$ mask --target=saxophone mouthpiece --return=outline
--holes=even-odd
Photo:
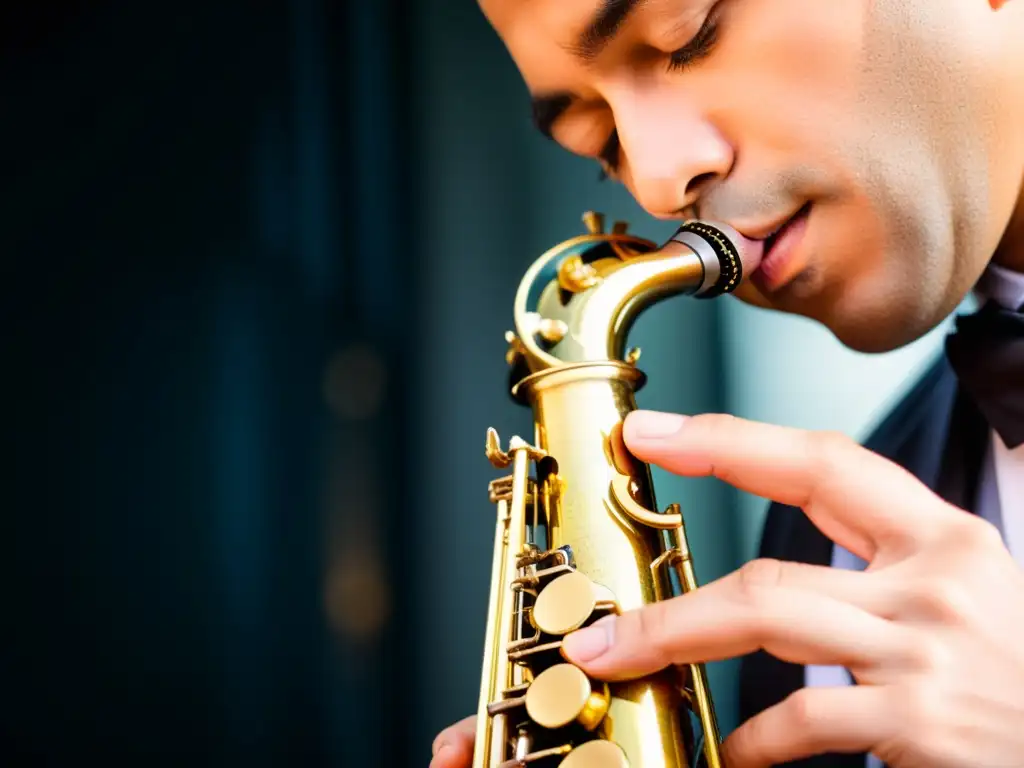
[[[745,276],[755,272],[763,255],[763,243],[745,237],[727,224],[697,220],[692,220],[682,225],[663,247],[662,252],[685,250],[691,251],[703,263],[704,277],[701,285],[693,295],[698,298],[711,298],[735,291]]]

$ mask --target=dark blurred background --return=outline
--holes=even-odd
[[[59,766],[124,757],[149,765],[426,766],[434,732],[476,707],[493,518],[485,487],[494,474],[483,455],[485,429],[529,433],[530,418],[507,399],[503,356],[516,282],[536,255],[580,230],[582,210],[594,206],[656,238],[671,229],[644,216],[622,191],[596,181],[596,168],[535,136],[519,76],[472,0],[218,0],[184,3],[9,1],[0,12],[0,120],[4,437],[4,636],[0,690],[0,763],[11,766]],[[636,333],[651,380],[640,404],[670,410],[727,409],[742,415],[860,433],[924,348],[865,363],[800,321],[770,318],[735,303],[659,305],[641,320]],[[661,501],[683,500],[705,581],[727,572],[754,553],[763,504],[717,485],[657,476]],[[732,727],[734,665],[711,669],[726,731]]]

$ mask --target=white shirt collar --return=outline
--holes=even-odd
[[[1006,309],[1017,310],[1024,304],[1024,273],[1013,271],[995,264],[989,264],[976,286],[976,291],[982,301],[987,299],[995,302]]]

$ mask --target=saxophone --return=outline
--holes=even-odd
[[[555,246],[532,264],[519,285],[514,304],[514,330],[506,334],[514,400],[532,409],[535,431],[532,443],[513,436],[504,449],[494,428],[487,430],[486,455],[495,468],[511,472],[489,484],[490,502],[496,506],[496,525],[473,768],[626,768],[721,768],[720,737],[704,665],[669,669],[641,680],[609,684],[591,678],[560,655],[562,637],[601,618],[698,588],[679,505],[657,512],[650,468],[626,452],[620,428],[646,378],[637,365],[639,349],[626,349],[626,336],[639,314],[657,301],[680,293],[706,298],[734,291],[744,271],[736,235],[730,228],[695,220],[683,225],[664,246],[628,234],[622,221],[606,233],[602,214],[585,213],[586,233]]]

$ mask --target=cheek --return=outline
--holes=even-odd
[[[727,63],[708,87],[730,94],[731,102],[718,101],[724,111],[749,132],[744,149],[762,164],[784,168],[807,167],[803,177],[817,179],[812,194],[821,205],[818,216],[815,259],[829,265],[818,277],[839,292],[839,283],[867,284],[881,296],[897,290],[896,284],[909,279],[933,296],[949,281],[954,241],[949,219],[956,184],[950,175],[956,164],[947,153],[945,142],[960,131],[935,130],[946,118],[932,114],[936,100],[952,94],[934,58],[943,54],[916,52],[908,33],[915,29],[921,37],[920,11],[906,11],[907,0],[831,0],[826,3],[801,0],[737,0],[729,9],[729,26],[720,60]],[[922,105],[921,93],[934,94]]]
[[[992,77],[986,17],[989,8],[945,0],[875,0],[870,14],[856,109],[858,134],[855,146],[861,147],[862,167],[869,171],[861,185],[883,217],[887,228],[889,258],[898,260],[902,278],[915,281],[922,321],[929,310],[936,315],[953,311],[984,267],[983,231],[992,214],[989,181],[998,154],[986,128],[999,122],[995,95],[988,92]]]
[[[818,205],[808,243],[811,281],[806,299],[799,311],[819,320],[832,329],[843,343],[865,352],[883,352],[908,343],[931,329],[953,310],[961,297],[952,233],[945,196],[941,191],[941,177],[933,163],[917,180],[934,179],[931,190],[910,191],[897,183],[885,183],[899,177],[897,168],[872,166],[873,184],[869,180],[840,199]],[[901,157],[913,157],[913,150]]]
[[[862,63],[861,46],[864,19],[863,0],[829,0],[825,3],[802,0],[734,0],[727,9],[719,53],[705,83],[725,121],[736,120],[735,129],[748,133],[753,120],[760,140],[773,149],[814,154],[834,135],[834,128],[848,120],[856,99],[858,75]]]

